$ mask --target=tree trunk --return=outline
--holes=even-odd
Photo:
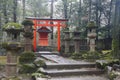
[[[80,30],[81,24],[81,0],[79,0],[79,4],[78,17],[78,26]]]
[[[7,2],[6,1],[8,0],[5,0],[3,3],[3,13],[5,21],[5,23],[8,23],[8,19],[7,12]]]
[[[13,0],[14,5],[13,8],[13,21],[16,22],[17,22],[17,0]]]
[[[109,15],[108,20],[108,38],[112,37],[110,36],[111,24],[111,20],[112,10],[112,6],[113,0],[111,0],[110,3]]]
[[[53,6],[54,0],[51,0],[51,12],[50,19],[53,19],[53,8],[54,10]],[[51,35],[51,39],[53,39],[53,27],[51,27],[52,32]],[[50,23],[53,24],[53,22]]]
[[[92,11],[91,6],[92,0],[89,0],[89,17],[88,21],[92,20],[91,19],[91,9]]]
[[[114,25],[113,30],[113,34],[112,38],[113,36],[112,45],[113,54],[114,58],[119,58],[120,60],[119,47],[119,34],[120,28],[118,27],[120,27],[119,23],[120,19],[120,8],[119,10],[120,5],[118,4],[120,4],[120,0],[116,0],[115,4],[115,8],[114,21],[113,25]]]
[[[25,0],[22,0],[23,10],[23,21],[25,18],[25,13],[26,15],[25,8],[26,10],[25,5],[26,5]]]
[[[63,1],[64,11],[64,18],[67,19],[68,18],[67,9],[68,11],[67,4],[67,0],[61,0]],[[66,21],[66,27],[67,25],[68,27],[68,23]],[[66,30],[69,30],[69,28],[67,27]]]

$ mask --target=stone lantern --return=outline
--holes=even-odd
[[[24,34],[23,35],[25,39],[24,42],[25,40],[24,45],[24,50],[27,51],[32,51],[32,46],[33,32],[33,27],[31,27],[35,24],[30,20],[24,20],[22,23],[23,26],[24,24]]]
[[[90,51],[93,52],[95,51],[96,43],[95,45],[95,40],[97,35],[96,32],[96,28],[97,28],[94,22],[92,21],[88,23],[87,30],[88,31],[87,35],[89,42],[88,40],[89,43]]]
[[[70,42],[69,44],[70,40],[70,32],[68,31],[66,31],[64,32],[65,36],[64,38],[65,42],[65,53],[69,53],[69,48]]]
[[[21,49],[21,45],[19,41],[20,39],[19,40],[20,36],[20,31],[21,33],[22,29],[21,25],[20,25],[16,23],[7,23],[3,28],[6,33],[7,33],[7,37],[5,37],[10,39],[7,39],[7,42],[3,42],[2,45],[2,47],[6,49],[7,53],[7,57],[6,70],[6,75],[7,77],[16,76],[17,74],[17,52]]]
[[[75,49],[75,53],[79,53],[80,51],[80,43],[79,45],[80,41],[80,33],[82,32],[76,31],[74,33],[73,31],[74,37],[74,43]]]

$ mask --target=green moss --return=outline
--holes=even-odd
[[[8,44],[8,42],[4,42],[3,41],[2,46],[4,49],[7,48]]]
[[[19,73],[32,73],[36,72],[37,69],[34,64],[30,63],[32,64],[22,64],[19,70]]]
[[[114,72],[110,72],[109,76],[108,74],[109,80],[114,80],[117,76]]]
[[[25,52],[21,54],[19,58],[19,63],[23,64],[28,63],[33,63],[35,59],[35,53],[31,52]]]
[[[23,26],[17,23],[11,22],[8,23],[3,26],[3,29],[21,29],[22,27]]]
[[[27,38],[33,39],[33,32],[24,32],[23,36]]]
[[[18,49],[20,47],[20,43],[18,42],[3,42],[2,45],[3,48],[8,50],[14,48]]]
[[[26,21],[25,19],[22,23],[22,25],[34,25],[33,21],[31,20],[26,19]]]
[[[34,64],[38,67],[46,67],[46,65],[44,61],[42,60],[37,60],[39,61],[35,61]]]
[[[116,58],[120,59],[120,55],[119,52],[120,54],[119,45],[119,40],[116,38],[112,40],[112,52],[111,52],[114,58]]]
[[[71,58],[76,59],[83,59],[82,56],[82,55],[87,53],[87,51],[80,51],[80,53],[72,53],[72,54]]]

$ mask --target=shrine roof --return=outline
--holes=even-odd
[[[46,27],[42,27],[38,29],[37,32],[44,32],[51,33],[52,31]]]

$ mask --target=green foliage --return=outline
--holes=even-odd
[[[0,70],[1,72],[4,68],[6,66],[0,63]],[[2,60],[2,59],[1,58],[1,60]]]
[[[94,59],[92,60],[99,59],[100,59],[102,55],[102,53],[100,52],[95,51],[93,52],[87,52],[87,53],[82,55],[82,58],[85,59],[92,59],[90,60]]]
[[[109,80],[114,80],[117,76],[114,72],[110,72],[109,76],[108,74]]]
[[[112,53],[114,58],[116,58],[120,59],[120,56],[119,51],[120,53],[119,48],[119,40],[117,39],[113,39],[112,42],[112,52],[110,53]]]
[[[79,53],[73,53],[71,57],[74,59],[82,59],[91,60],[100,59],[102,55],[102,53],[95,51],[96,52],[91,52],[87,51],[89,52],[85,51],[83,51]]]
[[[17,23],[11,22],[8,23],[3,26],[3,29],[21,29],[22,27],[23,26]]]
[[[47,78],[47,76],[41,73],[34,73],[33,72],[32,77],[36,77]]]
[[[109,53],[103,54],[102,59],[106,60],[110,60],[113,59],[113,56],[111,52],[107,52]]]
[[[7,48],[8,44],[8,42],[4,42],[3,41],[2,46],[4,49]]]
[[[32,63],[35,59],[35,53],[31,52],[25,52],[21,54],[19,58],[19,63],[23,64],[26,63]]]
[[[39,61],[35,61],[34,64],[38,67],[46,67],[46,65],[44,61],[42,60],[37,60]]]
[[[110,60],[97,60],[96,63],[96,67],[100,69],[105,69],[107,65],[108,66],[111,66],[112,68],[113,64],[120,64],[120,61],[117,59],[112,59]]]
[[[31,20],[30,20],[27,19],[23,21],[22,24],[23,25],[32,25],[30,26],[34,25],[33,21]]]
[[[96,67],[100,69],[105,69],[105,68],[108,64],[108,62],[104,60],[97,60],[96,63]]]
[[[87,53],[87,51],[82,51],[79,53],[73,53],[71,57],[71,58],[76,59],[82,59],[82,55]]]
[[[34,73],[37,69],[34,64],[22,64],[20,68],[19,73]]]
[[[3,42],[2,45],[3,48],[8,50],[13,49],[14,49],[18,50],[20,47],[20,43],[18,42]]]

